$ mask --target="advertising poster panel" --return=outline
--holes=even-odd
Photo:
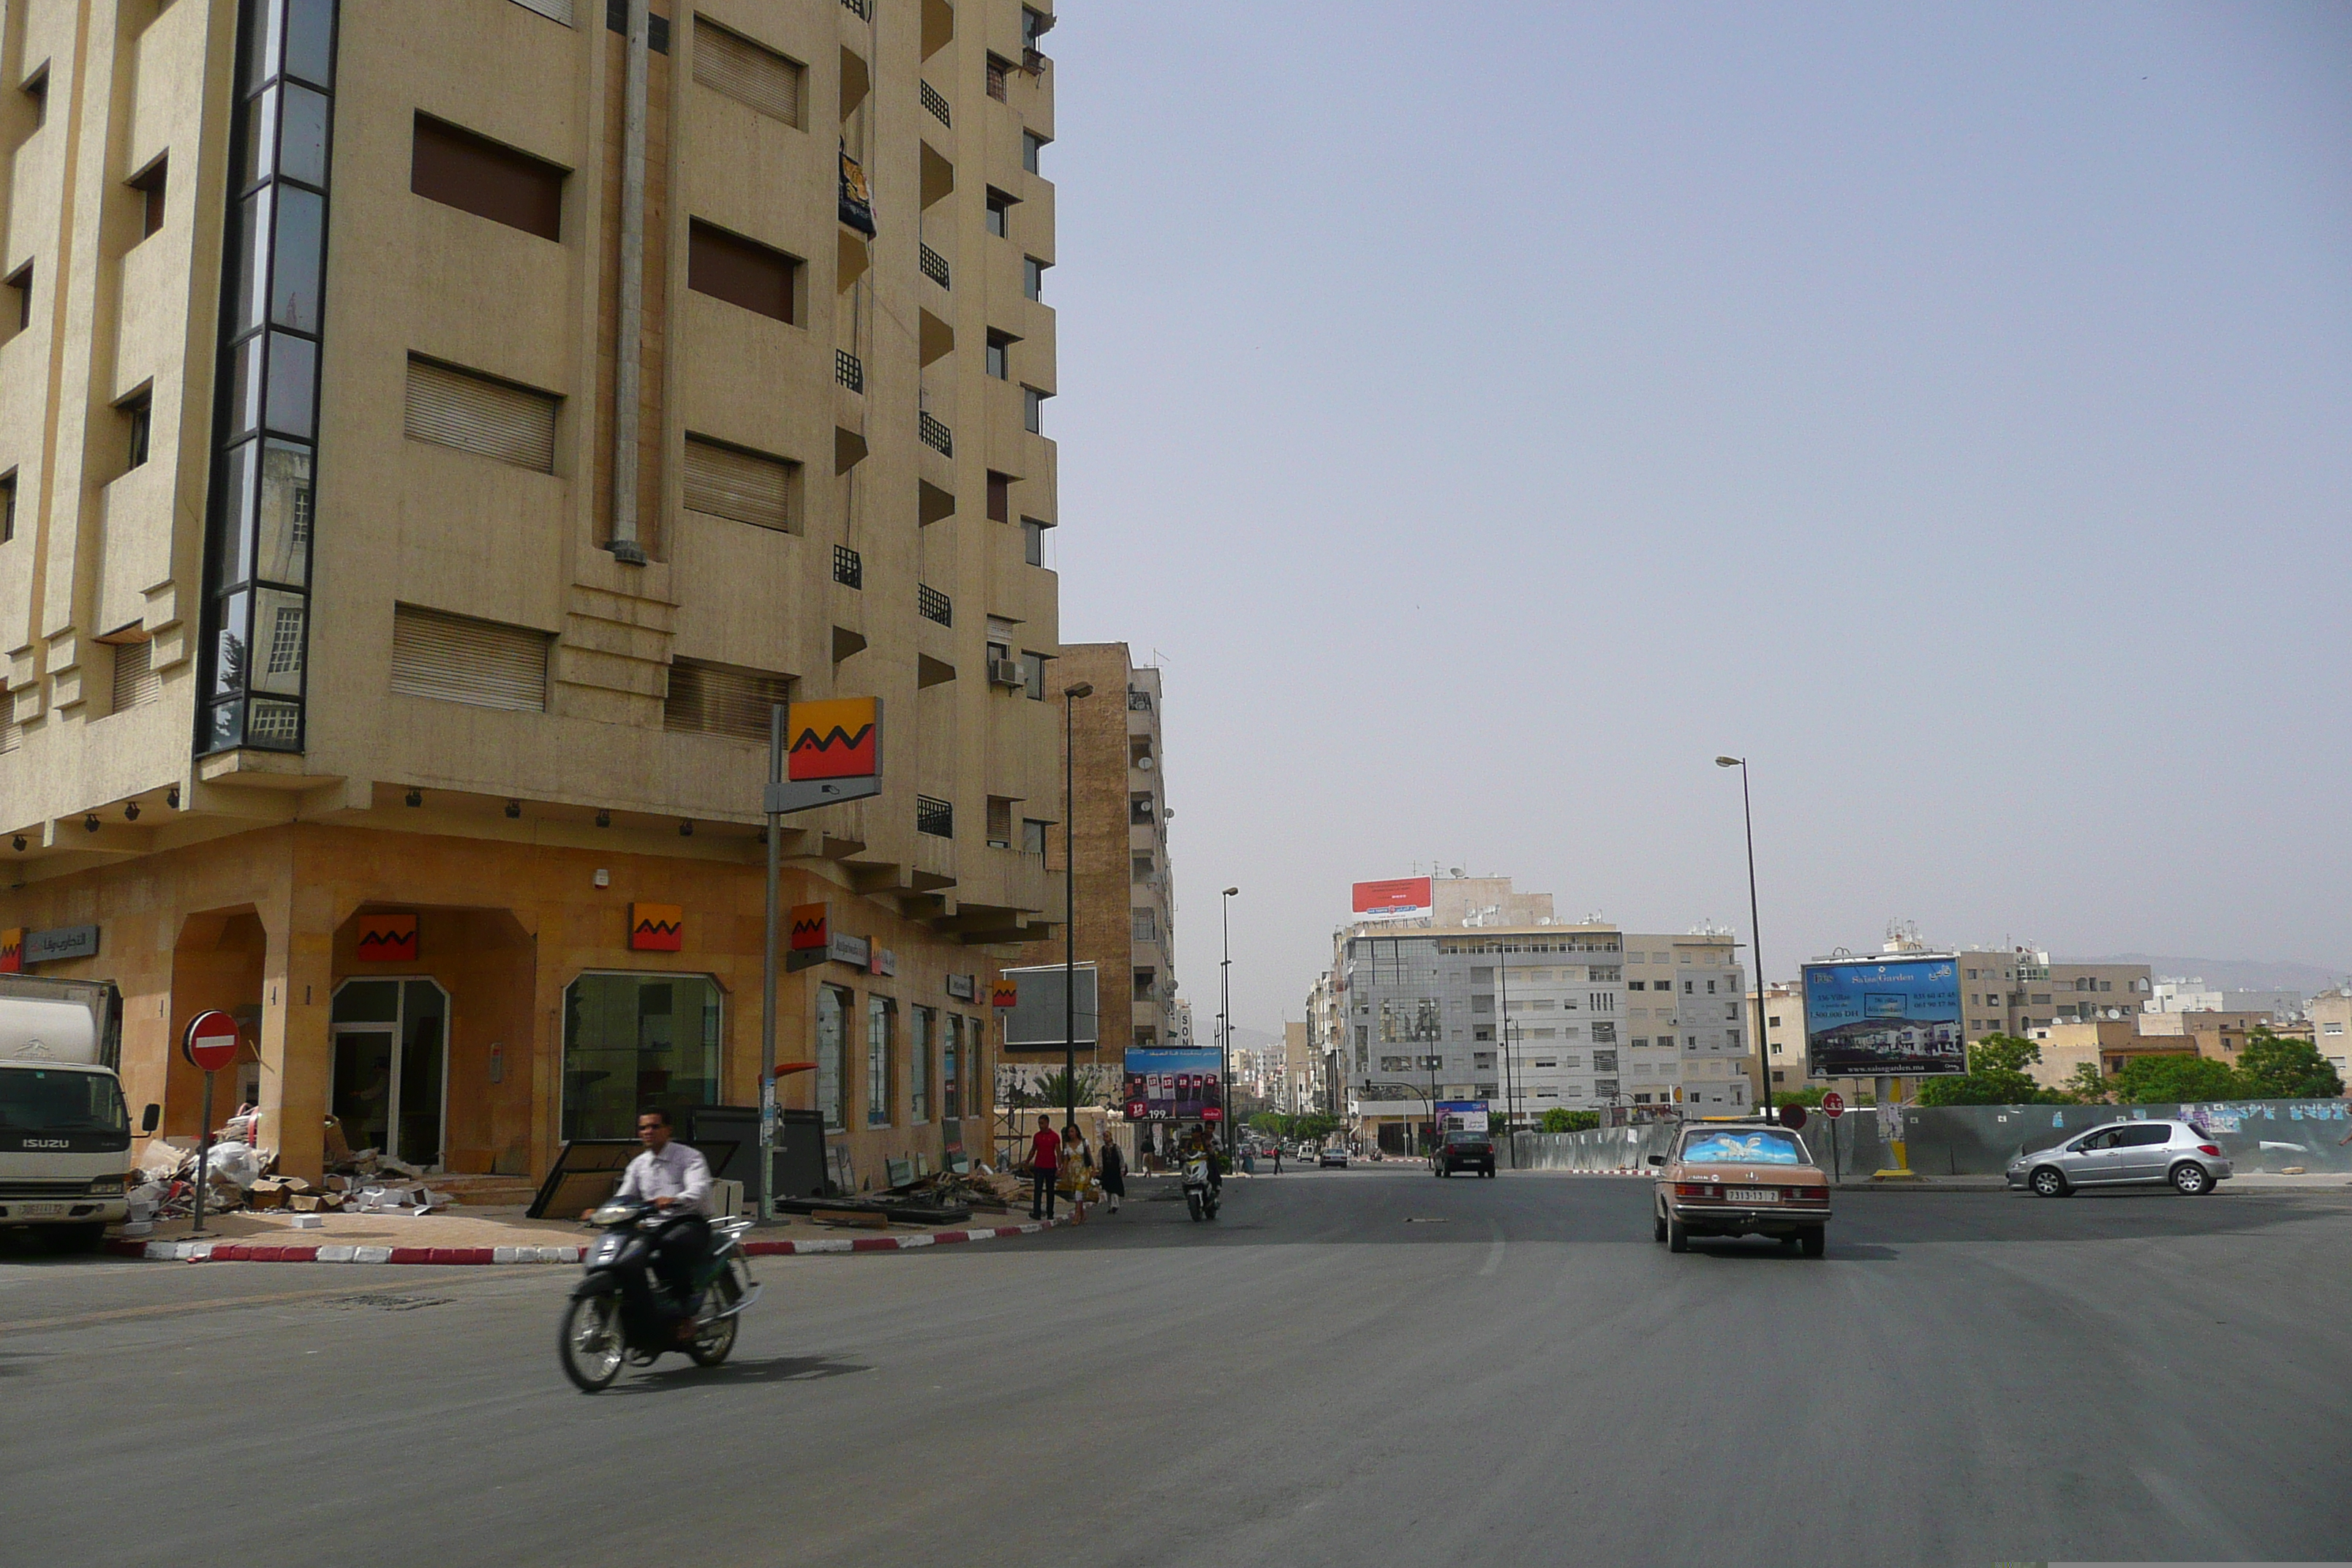
[[[1803,967],[1806,1028],[1812,1078],[1957,1075],[1966,1071],[1962,1012],[1956,962],[1950,955],[1905,955],[1899,957],[1824,961]]]
[[[1132,1121],[1220,1121],[1223,1119],[1224,1106],[1219,1052],[1213,1048],[1131,1047],[1125,1052],[1123,1100],[1126,1118]]]
[[[1390,918],[1426,917],[1433,913],[1433,881],[1429,876],[1355,883],[1352,888],[1352,913],[1358,920]]]
[[[1490,1130],[1489,1103],[1483,1100],[1438,1100],[1435,1109],[1440,1131],[1486,1131]]]

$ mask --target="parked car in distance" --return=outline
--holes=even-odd
[[[1449,1176],[1461,1169],[1475,1170],[1484,1177],[1493,1178],[1496,1173],[1495,1146],[1490,1133],[1481,1131],[1456,1130],[1446,1132],[1433,1155],[1434,1173],[1441,1177]]]
[[[1318,1160],[1318,1168],[1349,1168],[1349,1152],[1342,1147],[1333,1146],[1322,1150]]]
[[[1660,1168],[1654,1193],[1654,1238],[1677,1253],[1687,1252],[1689,1237],[1764,1235],[1814,1258],[1823,1257],[1831,1205],[1828,1178],[1795,1131],[1763,1123],[1700,1123],[1680,1131],[1673,1153],[1649,1155],[1650,1165]]]
[[[2065,1196],[2076,1186],[2141,1184],[2168,1184],[2187,1196],[2210,1194],[2232,1174],[2232,1164],[2209,1135],[2189,1121],[2150,1119],[2105,1124],[2050,1148],[2017,1155],[2005,1173],[2009,1186],[2049,1197]]]

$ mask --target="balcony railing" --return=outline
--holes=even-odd
[[[872,17],[871,0],[841,0],[842,6],[863,19],[870,21]]]
[[[836,349],[835,357],[836,384],[855,393],[863,394],[866,386],[862,361],[856,355],[845,350]]]
[[[918,584],[918,611],[923,617],[944,626],[952,626],[952,605],[949,595],[929,585]]]
[[[949,265],[946,258],[927,245],[919,241],[919,268],[921,272],[943,289],[950,288]]]
[[[953,837],[953,808],[951,803],[918,795],[916,807],[916,823],[919,833],[929,836],[950,838]]]
[[[1148,691],[1130,689],[1128,693],[1128,710],[1148,712],[1151,710],[1151,698]]]
[[[834,549],[834,580],[838,584],[855,589],[862,589],[862,559],[858,552],[848,546],[836,544]]]
[[[950,125],[950,110],[947,99],[927,81],[921,81],[919,85],[920,100],[923,107],[932,114],[944,127]]]
[[[927,412],[919,414],[919,434],[922,441],[944,457],[952,458],[952,437],[950,428]]]

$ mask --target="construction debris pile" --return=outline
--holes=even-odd
[[[351,1213],[416,1216],[446,1207],[454,1200],[426,1184],[424,1172],[373,1149],[350,1150],[336,1118],[326,1119],[326,1173],[318,1184],[298,1175],[275,1175],[276,1154],[254,1142],[260,1118],[257,1107],[243,1107],[215,1133],[204,1184],[205,1213],[285,1210],[299,1214]],[[127,1236],[145,1234],[156,1219],[191,1215],[197,1205],[199,1147],[195,1139],[152,1139],[137,1163],[141,1181],[128,1192]]]
[[[926,1205],[940,1208],[962,1207],[995,1212],[1007,1212],[1013,1204],[1023,1200],[1026,1194],[1017,1177],[983,1169],[967,1173],[941,1171],[891,1191],[891,1197],[912,1197]]]

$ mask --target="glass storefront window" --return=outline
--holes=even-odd
[[[952,1014],[946,1018],[946,1030],[941,1049],[942,1120],[958,1121],[961,1115],[959,1072],[962,1056],[962,1017]]]
[[[918,1006],[911,1010],[910,1021],[908,1080],[910,1121],[920,1125],[929,1120],[929,1089],[933,1040],[937,1028],[937,1011],[929,1007]]]
[[[661,1107],[683,1134],[688,1110],[719,1103],[721,1003],[719,989],[708,976],[688,973],[583,973],[566,989],[562,1135],[565,1138],[631,1138],[639,1110]]]
[[[818,988],[816,1012],[817,1107],[828,1130],[840,1131],[845,1127],[845,1108],[844,1100],[844,1071],[845,1020],[851,1002],[848,992],[825,984]]]
[[[868,996],[866,1089],[866,1122],[868,1127],[888,1126],[893,1122],[893,1087],[890,1069],[890,1039],[895,1003],[882,996]]]

